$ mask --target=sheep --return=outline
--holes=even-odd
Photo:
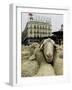
[[[33,76],[37,73],[39,66],[38,62],[34,59],[33,60],[33,56],[32,58],[31,56],[33,52],[33,50],[31,54],[31,50],[34,46],[35,47],[35,45],[38,45],[34,43],[32,45],[28,46],[22,46],[22,50],[21,55],[22,55],[21,68],[21,76],[24,77],[29,77]],[[36,46],[36,48],[37,47],[39,46]]]
[[[43,53],[45,57],[47,62],[52,62],[53,60],[55,47],[55,43],[52,39],[48,38],[49,39],[45,39],[41,45],[40,47],[43,51]]]
[[[33,76],[38,72],[39,66],[37,62],[38,61],[33,60],[35,61],[26,61],[21,64],[21,76],[24,77],[32,77]]]
[[[34,52],[34,55],[30,56],[34,59],[36,59],[39,65],[39,68],[37,74],[34,76],[44,76],[55,75],[54,69],[53,69],[52,65],[47,63],[43,54],[43,53],[40,48],[36,48]]]
[[[40,44],[36,42],[34,42],[31,44],[30,45],[31,50],[30,48],[31,56],[34,52],[35,48],[39,47],[40,45]]]
[[[57,45],[56,48],[55,56],[54,57],[53,64],[56,76],[57,75],[63,75],[63,45]]]
[[[35,48],[39,47],[40,45],[40,44],[36,42],[32,42],[34,43],[30,44],[30,47]]]
[[[35,48],[41,46],[37,43],[35,42],[31,44],[32,45],[26,46],[22,45],[21,50],[21,57],[22,61],[29,60],[29,58],[34,52],[34,50]]]
[[[34,76],[54,76],[55,74],[54,70],[51,64],[45,63],[41,63],[40,67],[37,74]]]
[[[38,76],[42,76],[55,75],[55,74],[54,70],[51,64],[48,64],[48,62],[52,62],[53,58],[54,44],[55,44],[53,40],[49,38],[47,39],[45,39],[41,45],[40,47],[36,47],[34,50],[34,54],[28,59],[28,61],[23,62],[22,65],[22,76],[35,76],[33,75]]]
[[[29,60],[30,55],[31,56],[30,48],[31,47],[27,46],[22,45],[21,50],[21,61]]]

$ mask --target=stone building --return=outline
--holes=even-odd
[[[42,21],[34,20],[33,15],[30,15],[30,20],[28,21],[24,30],[22,33],[22,44],[29,44],[33,42],[39,42],[45,38],[49,38],[47,37],[51,35],[51,30],[52,32],[51,27],[51,23],[47,21]]]

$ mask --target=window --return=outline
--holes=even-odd
[[[34,37],[36,37],[36,34],[34,34]]]
[[[37,24],[37,29],[39,29],[39,26]]]
[[[36,29],[36,25],[34,25],[34,29]]]
[[[39,33],[38,29],[37,32],[38,33]]]
[[[38,39],[39,37],[39,35],[37,34]]]
[[[41,25],[40,28],[41,29],[42,29]]]
[[[44,34],[44,32],[41,33]]]
[[[30,34],[32,34],[32,30],[31,29]]]
[[[50,35],[50,31],[48,34]]]
[[[30,25],[30,28],[32,28],[32,25]]]
[[[48,29],[49,26],[45,27]]]
[[[44,25],[43,28],[44,30]]]
[[[36,34],[36,31],[34,31],[34,34]]]
[[[47,29],[47,26],[45,26],[45,29]]]
[[[48,30],[50,30],[50,26],[49,25]]]

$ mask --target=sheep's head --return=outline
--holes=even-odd
[[[41,43],[40,49],[44,51],[43,52],[47,62],[52,62],[54,54],[54,49],[55,43],[52,39],[48,38],[49,39],[45,39],[42,44]]]

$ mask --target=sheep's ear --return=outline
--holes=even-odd
[[[44,45],[47,41],[49,39],[44,39],[46,40],[43,40],[40,46],[40,50],[43,50]]]
[[[40,46],[40,50],[44,50],[43,49],[44,44],[41,44]]]
[[[56,48],[60,45],[55,44],[54,45]]]
[[[55,41],[53,40],[50,41],[54,44],[52,45],[55,45]]]
[[[42,40],[39,47],[41,51],[43,48],[44,44],[44,40]]]
[[[31,55],[33,56],[30,56],[29,60],[31,60],[31,61],[35,59],[36,59],[35,55]]]
[[[43,50],[44,44],[43,42],[40,46],[40,50]]]

